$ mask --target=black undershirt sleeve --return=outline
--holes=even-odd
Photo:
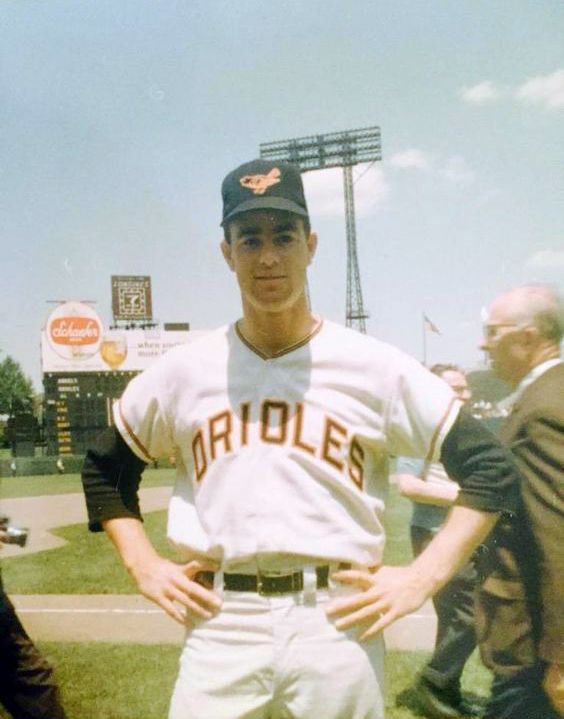
[[[462,409],[452,427],[443,441],[440,460],[443,464],[448,475],[460,484],[461,490],[455,504],[487,512],[513,512],[517,506],[519,475],[511,454],[483,424],[472,416],[467,410]]]
[[[440,459],[449,476],[460,484],[461,488],[456,504],[487,512],[512,512],[516,506],[518,498],[518,474],[510,452],[502,446],[492,433],[466,411],[462,409],[443,442]],[[82,481],[86,499],[90,531],[102,531],[102,521],[120,517],[131,517],[142,519],[139,507],[138,490],[142,473],[147,465],[132,452],[116,429],[111,427],[100,434],[94,447],[87,452],[82,471]]]
[[[135,455],[125,442],[115,427],[110,427],[99,435],[93,448],[89,449],[86,455],[82,472],[82,481],[85,494],[90,530],[95,532],[103,530],[102,521],[122,517],[131,517],[142,520],[139,505],[138,490],[142,473],[146,464]]]

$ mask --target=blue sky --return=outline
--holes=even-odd
[[[564,4],[559,0],[530,1],[428,0],[242,2],[125,0],[114,2],[4,0],[0,7],[0,236],[4,289],[0,349],[16,359],[40,387],[39,334],[51,307],[47,300],[89,299],[108,323],[111,318],[110,275],[145,274],[152,276],[154,313],[160,321],[189,321],[194,328],[212,327],[235,319],[240,311],[237,288],[219,253],[220,181],[231,168],[255,156],[260,142],[380,125],[384,159],[369,169],[356,167],[357,236],[364,303],[369,312],[368,331],[421,358],[421,312],[425,312],[442,332],[428,336],[428,361],[455,361],[468,368],[479,365],[480,310],[502,289],[529,281],[550,282],[564,290]],[[313,226],[321,236],[318,255],[309,275],[314,310],[344,323],[346,262],[342,176],[337,170],[305,175]]]

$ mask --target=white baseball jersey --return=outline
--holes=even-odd
[[[115,424],[130,448],[144,461],[175,453],[177,476],[169,513],[168,538],[187,557],[197,551],[228,566],[258,555],[297,555],[371,566],[381,560],[384,543],[382,517],[388,481],[389,455],[427,457],[431,462],[439,457],[442,441],[461,407],[448,385],[425,370],[417,361],[385,343],[325,320],[305,341],[269,359],[247,344],[234,325],[214,330],[188,344],[174,348],[142,374],[133,379],[114,409]]]

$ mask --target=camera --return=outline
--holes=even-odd
[[[21,528],[11,525],[8,517],[4,514],[0,514],[0,542],[7,544],[15,544],[24,547],[27,541],[29,529],[25,528]]]

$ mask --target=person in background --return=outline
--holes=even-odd
[[[418,702],[428,717],[435,719],[448,719],[461,716],[479,716],[479,709],[464,699],[461,692],[461,677],[466,663],[476,646],[476,638],[474,614],[474,597],[479,575],[473,557],[433,598],[437,619],[437,631],[433,655],[422,671],[416,686]],[[408,458],[399,458],[395,480],[401,495],[413,500],[413,511],[410,528],[411,540],[414,555],[419,556],[444,523],[451,506],[458,496],[460,488],[456,482],[450,479],[441,463]],[[430,371],[445,381],[465,404],[471,399],[471,393],[464,372],[453,364],[435,364]]]
[[[2,583],[2,576],[0,567],[0,704],[16,719],[67,719],[62,705],[52,668],[35,646],[22,625],[11,602],[5,592]],[[5,538],[5,531],[0,528],[0,548]]]
[[[513,289],[500,295],[490,307],[481,348],[488,353],[495,374],[514,388],[513,403],[501,430],[500,438],[512,451],[521,476],[520,501],[515,512],[502,518],[494,532],[488,575],[478,593],[477,621],[478,639],[483,661],[495,673],[485,717],[489,719],[555,719],[564,715],[564,364],[561,357],[561,343],[564,332],[563,303],[557,292],[547,286],[530,285]]]

